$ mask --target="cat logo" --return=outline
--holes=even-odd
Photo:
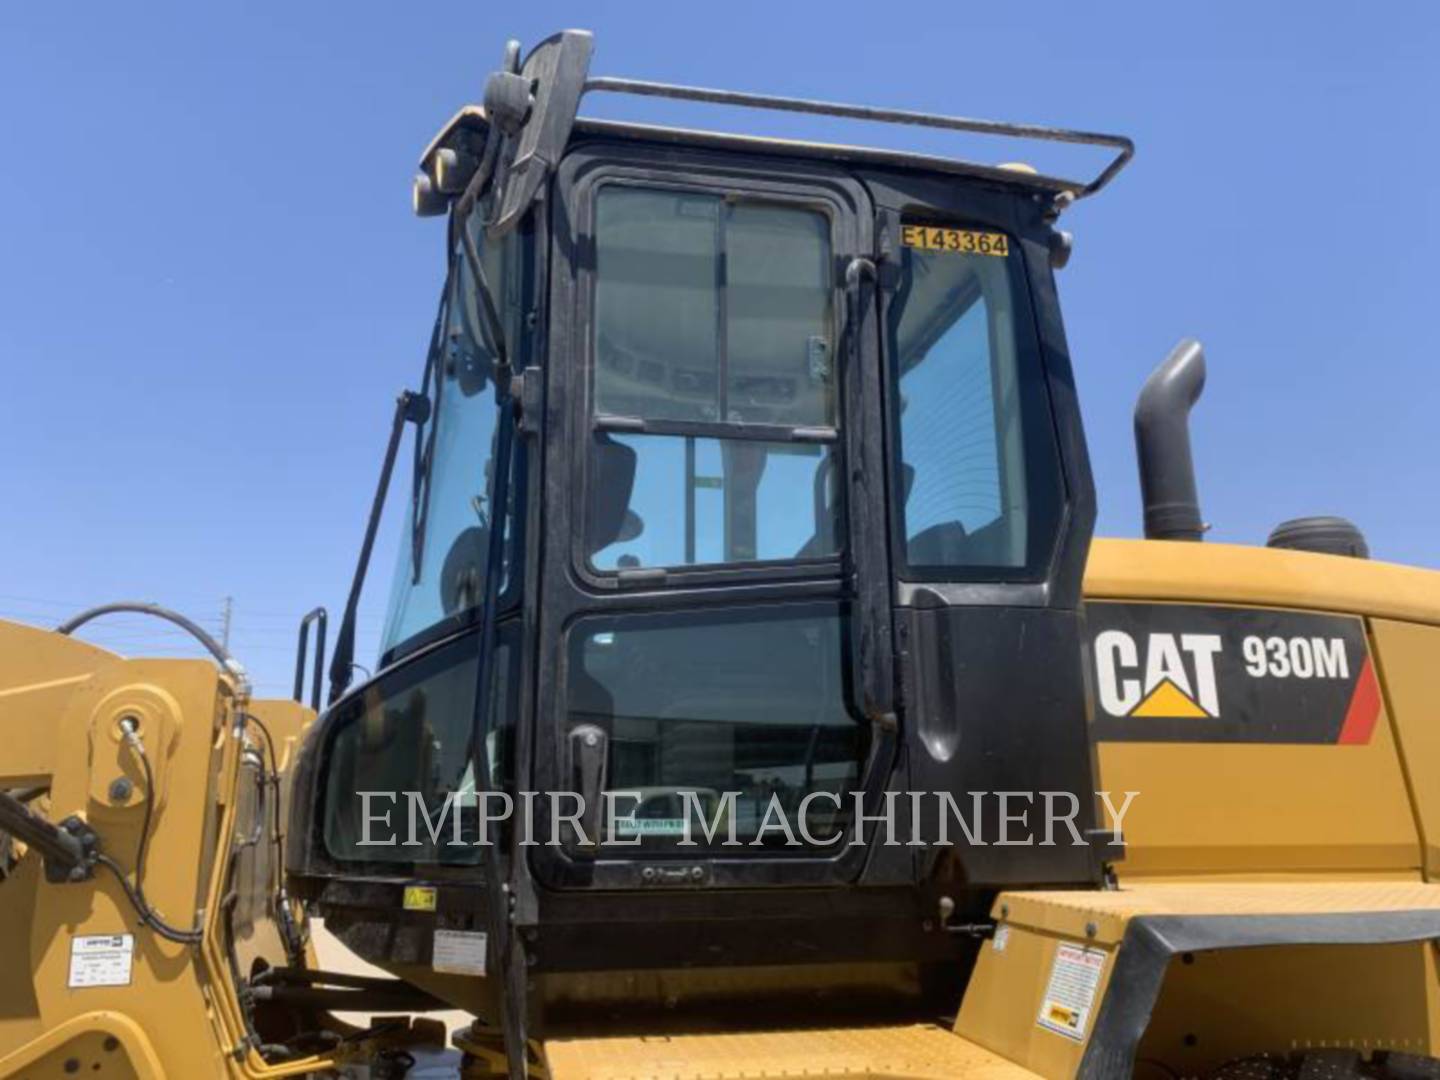
[[[1099,633],[1093,641],[1099,706],[1112,717],[1188,719],[1220,719],[1220,710],[1215,661],[1224,646],[1220,634],[1151,633],[1140,640],[1124,631],[1111,629]]]
[[[1099,742],[1178,742],[1367,745],[1377,726],[1382,699],[1361,621],[1355,616],[1218,605],[1086,601],[1086,618],[1095,700],[1091,734]]]

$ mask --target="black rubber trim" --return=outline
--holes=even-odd
[[[1312,915],[1202,916],[1139,916],[1131,919],[1119,948],[1107,992],[1077,1074],[1077,1080],[1112,1080],[1133,1075],[1137,1045],[1149,1024],[1171,957],[1184,952],[1270,946],[1392,944],[1440,939],[1440,909]]]

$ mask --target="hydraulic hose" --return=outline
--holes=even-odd
[[[148,850],[154,803],[154,777],[152,767],[134,721],[127,716],[119,722],[126,742],[136,754],[142,766],[145,780],[145,796],[143,820],[135,860],[133,884],[127,880],[120,866],[104,853],[97,856],[97,862],[108,869],[117,879],[144,924],[168,940],[183,944],[199,944],[203,938],[203,930],[198,926],[190,930],[179,929],[167,923],[149,903],[143,892],[143,875]]]
[[[238,680],[241,698],[249,698],[250,686],[243,666],[236,661],[227,649],[196,623],[180,613],[156,604],[131,601],[121,601],[95,607],[82,612],[56,627],[56,632],[67,636],[90,621],[108,614],[121,613],[138,613],[166,620],[180,627],[192,636],[210,653],[225,672]]]

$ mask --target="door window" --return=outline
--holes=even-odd
[[[733,835],[738,843],[757,850],[789,847],[784,830],[760,828],[773,799],[805,848],[799,828],[802,812],[811,836],[822,843],[847,827],[852,809],[848,792],[857,784],[870,730],[847,709],[844,622],[836,608],[808,605],[802,609],[588,617],[578,622],[569,634],[568,729],[596,725],[608,736],[607,790],[612,791],[617,815],[634,816],[640,824],[617,823],[619,841],[638,834],[646,847],[671,847],[684,838],[685,793],[692,793],[691,839],[704,846],[700,814],[708,827],[720,821],[716,844]]]
[[[760,202],[701,192],[611,185],[598,189],[595,212],[595,326],[586,549],[593,568],[599,571],[827,558],[837,552],[836,505],[837,384],[835,366],[835,295],[830,216],[810,206]]]

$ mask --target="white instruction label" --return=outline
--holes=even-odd
[[[437,972],[467,975],[482,976],[486,974],[486,956],[487,936],[486,932],[470,932],[438,929],[434,932],[432,969]]]
[[[67,985],[70,989],[113,986],[127,986],[131,984],[134,938],[131,934],[77,936],[72,938]]]
[[[1007,948],[1010,935],[1010,927],[1006,924],[1002,924],[996,930],[992,940],[992,947],[995,952],[1003,952]]]
[[[1037,1021],[1040,1026],[1078,1041],[1083,1040],[1105,963],[1105,953],[1098,949],[1090,949],[1063,943],[1058,946],[1054,962]]]

